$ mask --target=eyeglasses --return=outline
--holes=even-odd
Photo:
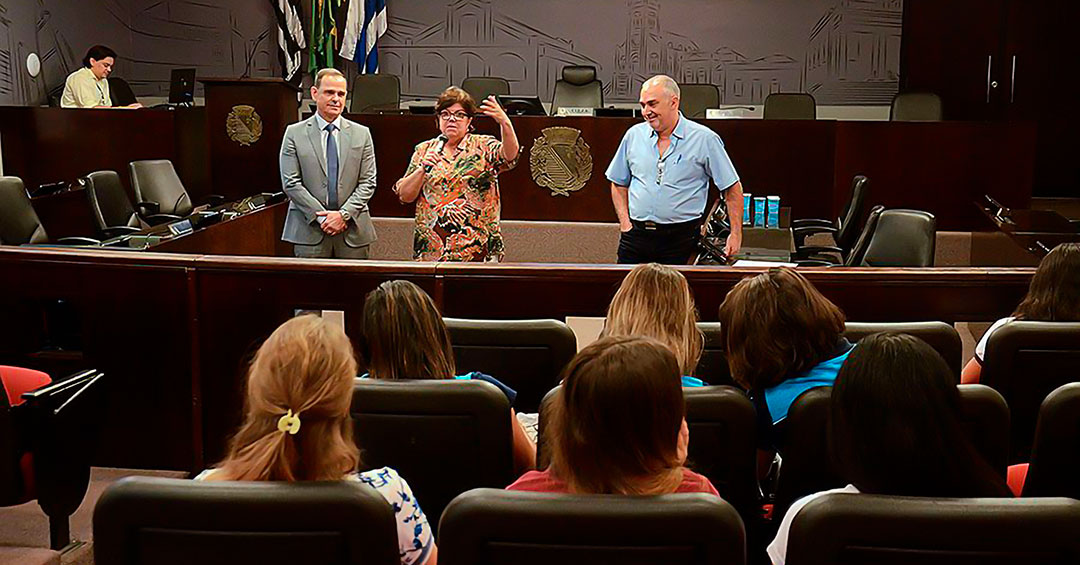
[[[443,111],[438,114],[439,118],[445,121],[461,121],[470,118],[470,114],[463,112],[455,112]]]

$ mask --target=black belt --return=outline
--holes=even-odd
[[[691,228],[699,226],[701,222],[701,218],[684,222],[672,223],[659,223],[651,221],[647,221],[631,220],[632,225],[637,228],[652,231],[664,231]]]

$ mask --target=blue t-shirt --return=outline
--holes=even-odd
[[[702,380],[698,378],[686,375],[682,375],[682,386],[685,387],[695,388],[708,386],[708,384]]]
[[[486,374],[474,371],[463,375],[458,375],[453,378],[456,380],[478,380],[490,383],[500,389],[506,396],[512,408],[516,398],[517,392],[513,389],[491,376]],[[371,378],[369,374],[365,372],[358,378],[367,379]]]

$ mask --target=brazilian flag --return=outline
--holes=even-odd
[[[338,49],[340,40],[336,24],[336,15],[343,0],[312,0],[312,24],[310,28],[309,54],[310,58],[308,70],[313,77],[320,69],[335,67],[335,54]]]

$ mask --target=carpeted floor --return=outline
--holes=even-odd
[[[92,516],[94,506],[104,490],[113,482],[127,476],[150,476],[183,478],[188,475],[183,472],[133,470],[127,469],[93,468],[91,475],[91,480],[86,497],[82,504],[72,517],[70,522],[72,538],[80,542],[70,546],[62,553],[61,557],[63,565],[92,565]],[[0,546],[11,546],[49,548],[48,520],[35,501],[17,506],[0,508]]]

